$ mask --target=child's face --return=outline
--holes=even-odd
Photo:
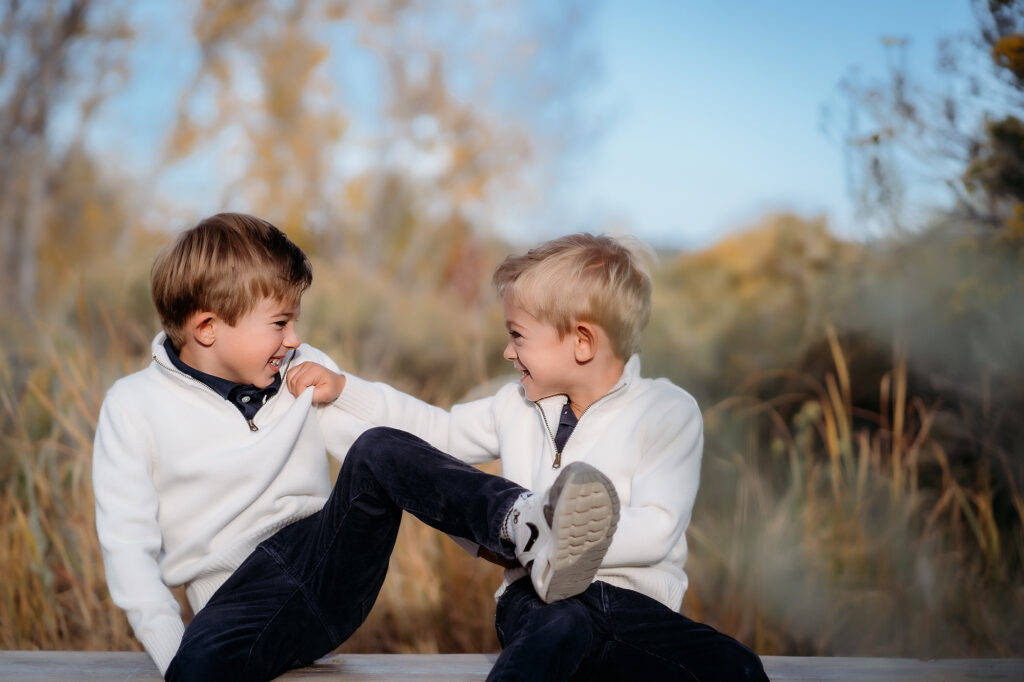
[[[514,303],[506,295],[504,303],[504,314],[509,340],[502,356],[512,361],[516,369],[524,374],[520,380],[529,400],[536,401],[552,395],[570,394],[569,376],[575,366],[574,339],[572,333],[561,338],[555,327],[540,321],[530,313]]]
[[[280,367],[281,361],[288,352],[300,345],[301,341],[294,328],[300,312],[299,303],[284,303],[270,299],[262,299],[253,310],[238,320],[233,327],[221,322],[217,328],[216,340],[212,346],[212,365],[204,371],[224,379],[263,388],[271,384]]]

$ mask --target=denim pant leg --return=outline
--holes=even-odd
[[[529,577],[524,577],[509,585],[499,599],[496,612],[496,628],[502,650],[487,678],[488,682],[509,682],[513,681],[534,682],[554,682],[568,680],[590,654],[595,642],[595,626],[584,603],[578,597],[547,604],[539,598]]]
[[[589,609],[600,611],[607,634],[599,656],[588,659],[579,671],[579,680],[606,680],[639,679],[654,681],[683,680],[687,682],[767,682],[767,677],[757,655],[739,642],[707,625],[692,620],[641,593],[596,581],[581,597]]]
[[[510,508],[525,489],[501,477],[490,475],[436,450],[419,438],[395,429],[377,428],[365,432],[350,448],[330,497],[321,511],[285,528],[261,544],[191,622],[172,666],[182,679],[205,679],[196,671],[211,670],[206,679],[269,680],[298,663],[307,665],[345,641],[366,618],[382,586],[404,509],[443,532],[475,541],[500,556],[514,559],[514,552],[500,540],[500,524]]]
[[[499,600],[496,617],[499,640],[503,648],[487,681],[536,680],[595,682],[617,682],[625,680],[700,682],[768,681],[758,657],[742,644],[708,626],[691,620],[643,594],[597,581],[578,596],[548,605],[540,600],[528,579],[522,579],[510,586]]]
[[[323,628],[312,627],[316,615],[298,583],[261,544],[216,592],[186,627],[182,641],[165,675],[166,680],[187,682],[256,681],[268,680],[301,663],[301,652],[306,649],[323,650],[330,645]],[[283,623],[292,627],[274,627]],[[294,528],[295,524],[280,532]]]
[[[502,557],[514,559],[514,548],[500,540],[500,525],[513,504],[526,489],[506,479],[486,473],[437,450],[419,438],[398,429],[374,428],[364,433],[350,448],[330,497],[319,515],[308,541],[291,543],[277,535],[265,544],[300,579],[312,603],[316,604],[333,648],[345,641],[367,617],[384,581],[403,510],[444,533],[472,540]]]

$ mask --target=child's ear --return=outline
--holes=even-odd
[[[205,347],[213,345],[216,337],[216,327],[219,320],[214,312],[202,311],[198,311],[189,317],[187,325],[187,332],[196,342]]]
[[[594,327],[590,323],[584,322],[577,322],[574,331],[576,337],[574,347],[575,360],[579,363],[586,363],[593,359],[597,352],[598,336]]]

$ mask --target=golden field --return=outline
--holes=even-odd
[[[821,222],[781,215],[701,253],[661,253],[656,272],[654,312],[643,346],[645,374],[667,376],[696,395],[704,412],[707,443],[687,566],[691,584],[682,611],[736,636],[763,655],[1024,656],[1024,515],[1020,341],[1024,339],[1019,261],[1012,248],[941,226],[900,241],[847,244],[832,237]],[[125,266],[98,265],[75,272],[61,293],[51,292],[36,316],[7,320],[0,359],[0,649],[138,650],[125,619],[108,597],[93,522],[90,462],[95,421],[105,390],[117,377],[145,366],[156,321],[148,301],[146,276],[151,250],[168,236],[145,235]],[[472,250],[469,284],[425,260],[411,281],[360,263],[359,254],[315,261],[315,283],[304,301],[300,330],[304,339],[328,351],[342,365],[446,406],[506,373],[500,313],[486,282],[504,247],[493,244]],[[492,616],[499,569],[470,558],[447,539],[410,518],[404,525],[383,592],[369,620],[342,649],[351,651],[438,652],[495,651]]]

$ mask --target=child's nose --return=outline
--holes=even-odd
[[[297,348],[301,343],[301,339],[293,326],[289,326],[289,333],[285,336],[284,345],[289,348]]]
[[[503,352],[504,359],[512,361],[516,359],[516,354],[512,346],[511,339],[507,344]]]

